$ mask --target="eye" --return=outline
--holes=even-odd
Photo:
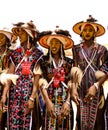
[[[87,30],[88,29],[84,29],[83,32],[86,32]]]
[[[4,34],[0,34],[0,39],[4,39],[6,36]]]
[[[91,28],[90,27],[89,32],[93,32],[93,29]]]

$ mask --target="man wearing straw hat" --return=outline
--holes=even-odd
[[[104,130],[104,104],[103,89],[98,89],[98,84],[94,82],[98,81],[97,80],[95,76],[95,71],[97,71],[98,70],[100,65],[104,62],[105,58],[108,53],[107,49],[103,46],[97,43],[96,42],[96,37],[98,37],[104,34],[105,32],[105,28],[101,25],[96,22],[97,20],[95,19],[90,15],[88,19],[85,22],[83,21],[76,23],[73,27],[73,31],[79,35],[81,35],[80,36],[82,40],[80,44],[74,46],[73,49],[73,53],[74,61],[75,59],[74,65],[79,67],[83,72],[83,74],[82,81],[80,86],[75,88],[74,86],[72,89],[72,99],[76,102],[78,106],[78,110],[77,121],[78,130]],[[92,96],[91,89],[93,92],[95,88],[97,91],[95,97],[93,94]],[[92,85],[95,87],[90,87]]]
[[[40,78],[40,74],[37,70],[34,75],[34,73],[33,71],[35,67],[39,68],[39,62],[43,54],[37,47],[36,49],[36,39],[38,35],[38,31],[32,21],[31,21],[26,24],[21,22],[14,24],[14,26],[12,29],[13,34],[14,34],[19,37],[20,41],[20,47],[16,48],[16,50],[11,52],[10,57],[10,64],[8,73],[13,73],[19,75],[19,77],[16,82],[16,84],[14,84],[9,81],[7,82],[9,82],[4,88],[4,89],[1,101],[4,103],[6,102],[6,95],[9,90],[8,110],[8,129],[11,130],[15,129],[16,130],[38,130],[40,127],[40,119],[39,121],[40,116],[38,100],[36,97],[37,88],[38,84],[39,76]]]
[[[1,74],[3,70],[8,69],[8,60],[9,52],[8,45],[10,45],[11,38],[12,34],[11,32],[7,31],[7,29],[3,28],[5,29],[0,30],[0,72]],[[3,108],[4,106],[4,111],[0,110],[0,128],[1,130],[5,130],[6,125],[7,121],[5,120],[7,119],[6,116],[7,118],[6,111],[7,107],[5,103],[4,105]],[[0,86],[0,100],[1,98],[1,97],[3,89],[3,85],[1,83]]]
[[[60,29],[53,31],[55,32],[49,31],[41,32],[40,34],[41,36],[39,40],[39,44],[43,47],[47,49],[48,49],[48,53],[43,58],[43,62],[40,64],[42,72],[42,76],[47,83],[47,85],[44,81],[40,88],[42,93],[43,98],[45,103],[45,105],[43,109],[42,128],[42,130],[60,130],[58,129],[67,130],[72,130],[72,125],[73,127],[72,120],[72,113],[73,115],[72,109],[72,105],[70,99],[70,93],[68,85],[67,87],[67,83],[69,80],[69,75],[72,65],[72,59],[69,58],[65,56],[64,50],[66,50],[70,48],[72,48],[74,42],[73,41],[71,38],[71,36],[68,31],[64,30],[58,30]]]

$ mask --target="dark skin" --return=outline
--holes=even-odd
[[[19,35],[21,43],[22,48],[23,47],[25,53],[28,49],[29,50],[33,48],[33,47],[31,43],[29,42],[28,41],[29,36],[24,30],[20,30],[24,32],[20,33],[23,34],[21,36]],[[35,75],[34,73],[34,77],[33,88],[32,93],[30,97],[34,99],[35,99],[36,95],[36,92],[38,87],[38,83],[40,76],[41,75]],[[9,89],[9,87],[11,83],[11,81],[8,81],[8,84],[5,84],[2,97],[1,101],[4,105],[6,102],[6,100]],[[29,99],[27,102],[27,106],[26,113],[27,115],[34,107],[34,102],[33,101]],[[8,73],[10,73],[14,74],[15,72],[15,67],[13,63],[11,62],[10,64]]]
[[[52,53],[54,59],[56,63],[57,64],[58,64],[60,57],[60,53],[61,45],[62,43],[58,40],[54,38],[53,40],[52,38],[50,45],[50,49]],[[42,88],[44,89],[41,90],[46,104],[47,110],[47,111],[50,117],[51,116],[52,118],[56,118],[56,113],[54,104],[52,103],[48,96],[47,89]],[[62,108],[60,112],[61,115],[65,117],[69,114],[70,110],[70,105],[68,103],[64,102],[62,106]],[[67,100],[69,103],[70,101],[70,93],[68,93]]]
[[[77,75],[74,76],[74,81],[73,85],[71,89],[71,98],[74,102],[75,101],[76,104],[79,105],[80,98],[79,97],[77,89],[78,87],[77,79]],[[84,102],[89,102],[91,99],[92,98],[96,95],[97,90],[94,84],[88,89],[86,96],[85,94],[85,96],[84,100],[86,101]],[[100,88],[101,86],[102,88],[102,85],[104,82],[108,77],[108,75],[104,74],[106,75],[104,75],[100,78],[99,78],[97,82],[98,82]]]
[[[96,33],[95,30],[92,25],[85,25],[85,27],[84,27],[82,32],[81,35],[81,36],[84,41],[83,43],[84,47],[89,48],[96,43],[94,43],[94,38],[96,37]],[[72,100],[74,100],[78,106],[79,104],[80,99],[77,91],[78,86],[77,81],[78,76],[77,73],[74,77],[74,79],[71,79],[73,83],[73,85],[71,91],[71,96]],[[96,92],[97,91],[95,86],[93,84],[87,91],[86,95],[85,96],[84,100],[88,102],[89,100],[90,102],[90,98],[91,99],[95,96]],[[99,82],[99,88],[101,86],[103,82],[107,79],[107,75],[104,75],[104,76],[100,78],[98,82]],[[77,65],[76,59],[75,61],[75,65]]]

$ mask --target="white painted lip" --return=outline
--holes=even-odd
[[[57,51],[56,50],[55,46],[54,48],[52,48],[53,51]]]

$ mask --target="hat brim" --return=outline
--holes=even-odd
[[[26,31],[29,36],[33,38],[34,37],[31,30],[26,28],[21,27],[17,28],[19,27],[14,27],[13,29],[12,27],[12,32],[17,36],[21,35],[20,34],[19,28],[20,29],[22,29]]]
[[[7,31],[1,30],[0,29],[0,33],[4,34],[9,40],[11,40],[12,34],[12,33]]]
[[[48,41],[49,37],[51,39],[55,38],[60,39],[60,38],[65,39],[63,40],[66,41],[61,43],[65,46],[63,46],[65,51],[66,50],[69,49],[73,47],[74,43],[72,39],[67,37],[63,35],[59,35],[53,34],[55,35],[46,35],[39,39],[39,44],[43,47],[47,49],[49,48]]]
[[[83,22],[78,22],[80,23],[76,23],[73,27],[74,28],[72,28],[74,32],[80,35],[81,33],[81,27],[87,24],[90,24],[96,27],[97,28],[96,37],[103,35],[105,32],[105,28],[101,25],[97,23]]]

